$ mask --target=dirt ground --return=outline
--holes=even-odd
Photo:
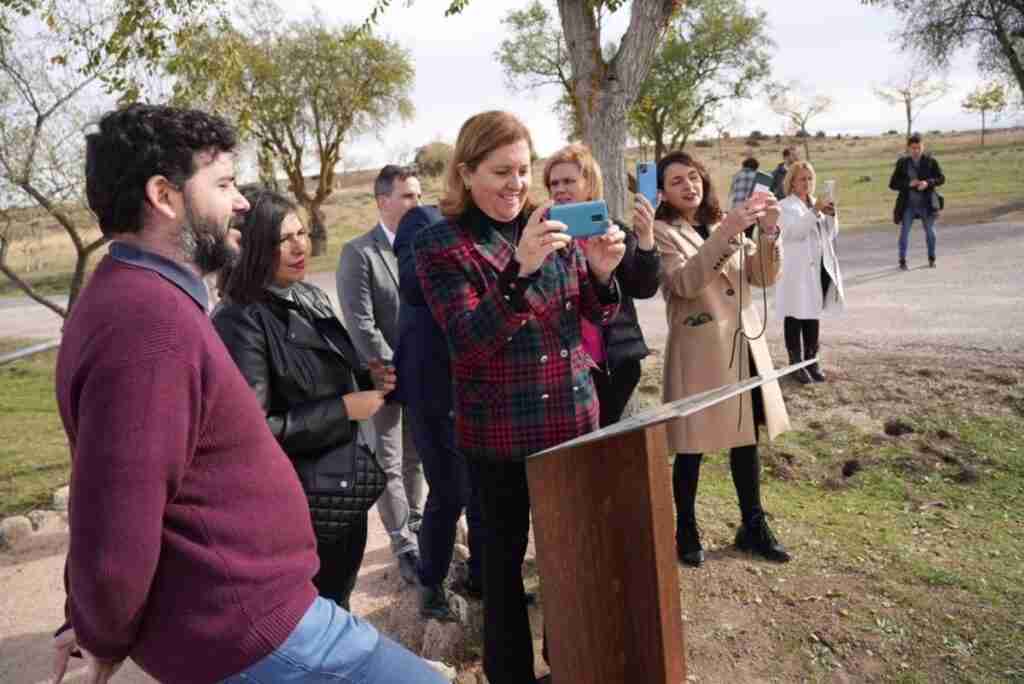
[[[929,600],[940,607],[930,611],[886,582],[887,566],[865,550],[860,563],[810,510],[805,518],[778,495],[789,487],[815,486],[825,495],[844,486],[834,463],[825,463],[796,436],[792,442],[765,451],[765,500],[777,518],[775,529],[797,558],[785,567],[761,564],[730,549],[736,518],[734,499],[721,463],[710,468],[709,493],[698,501],[709,561],[702,569],[680,571],[691,682],[937,680],[988,678],[957,656],[960,641],[953,641],[946,652],[925,653],[913,634],[927,631],[946,618],[984,630],[984,623],[1014,624],[1009,605],[981,606],[956,585],[929,587]],[[981,412],[988,401],[1002,413],[1020,412],[1024,399],[1015,400],[1024,377],[1024,307],[1019,302],[1019,260],[1024,253],[1024,225],[1015,222],[940,229],[940,269],[895,270],[895,237],[889,230],[853,235],[840,243],[850,311],[844,318],[822,322],[823,357],[832,381],[822,390],[786,386],[787,403],[798,431],[828,433],[829,425],[854,426],[859,432],[858,467],[872,473],[870,439],[878,440],[888,418],[936,398],[962,399]],[[67,534],[57,531],[20,553],[0,553],[0,680],[6,684],[37,684],[48,680],[48,635],[60,620],[62,602],[61,577]],[[389,606],[411,596],[398,577],[378,515],[372,512],[369,544],[352,604],[355,613],[386,623]],[[907,463],[907,473],[918,478],[929,468],[985,467],[969,461],[956,444],[935,443],[933,453]],[[658,298],[640,304],[642,323],[652,348],[663,347],[665,335],[663,306]],[[657,400],[657,354],[651,360],[641,395],[647,403]],[[769,338],[777,361],[781,361],[780,328],[769,302]],[[994,679],[1024,678],[1019,656],[1002,658],[1014,667]],[[129,664],[114,681],[150,681]],[[923,259],[923,237],[918,229],[911,264],[919,267]],[[333,274],[317,274],[316,280],[333,294]],[[924,669],[915,673],[904,667],[909,660]],[[928,505],[909,496],[910,506]],[[957,638],[972,647],[961,629]],[[83,681],[80,671],[67,681]],[[928,553],[946,553],[940,545]]]

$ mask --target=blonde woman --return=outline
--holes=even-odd
[[[783,247],[787,256],[787,263],[776,289],[776,315],[784,321],[785,341],[791,363],[815,357],[819,351],[819,320],[823,315],[841,313],[845,308],[845,297],[836,246],[839,227],[834,201],[815,198],[816,174],[810,162],[798,161],[791,166],[784,181],[785,198],[780,204]],[[819,364],[815,363],[794,374],[801,383],[826,381]]]
[[[662,201],[658,208],[655,234],[662,256],[662,286],[668,320],[664,373],[664,401],[672,401],[772,370],[773,366],[750,286],[772,286],[782,268],[782,251],[777,240],[778,203],[774,197],[756,196],[736,206],[724,218],[707,167],[685,152],[672,152],[660,161],[657,169]],[[790,555],[771,532],[761,503],[759,457],[757,447],[759,425],[764,427],[769,440],[789,428],[788,417],[778,383],[774,381],[747,393],[685,418],[675,419],[668,424],[669,445],[676,453],[673,469],[673,489],[677,512],[677,551],[680,561],[693,567],[703,564],[704,556],[694,508],[703,453],[729,449],[730,469],[738,497],[742,522],[735,539],[738,548],[777,562],[789,561]],[[744,237],[745,229],[756,222],[761,226],[756,243]]]
[[[644,196],[637,194],[634,204],[632,231],[625,231],[625,253],[614,275],[621,289],[620,312],[606,325],[598,325],[581,317],[583,348],[598,365],[591,370],[599,401],[601,427],[618,422],[641,376],[641,361],[650,353],[640,328],[633,298],[645,299],[655,296],[659,286],[660,258],[654,239],[654,209]],[[601,169],[587,146],[575,143],[558,150],[546,162],[543,173],[544,183],[552,200],[557,204],[592,201],[603,198],[603,181]]]

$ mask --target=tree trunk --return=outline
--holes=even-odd
[[[981,146],[984,147],[985,143],[986,121],[986,113],[984,109],[981,112],[982,123],[981,132]]]
[[[657,138],[655,142],[654,158],[655,164],[659,163],[663,157],[665,153],[665,146],[661,138]]]
[[[303,204],[309,214],[310,228],[311,256],[318,256],[323,255],[326,251],[328,241],[324,213],[320,208],[322,201],[317,201],[314,199]]]
[[[808,136],[804,130],[805,134],[803,138],[803,144],[805,151],[805,160],[809,162],[811,161],[811,156],[809,146],[809,134]]]
[[[632,0],[630,24],[614,57],[609,64],[603,59],[600,29],[593,0],[558,0],[559,13],[573,74],[575,98],[583,131],[582,140],[590,146],[603,172],[605,183],[605,197],[611,217],[623,217],[627,196],[627,181],[624,157],[628,126],[627,113],[639,94],[640,88],[652,65],[660,37],[673,11],[681,4],[681,0]]]
[[[906,137],[909,138],[912,134],[912,102],[909,96],[905,98],[905,108],[907,125],[906,132]]]

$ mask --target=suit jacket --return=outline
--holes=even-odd
[[[618,288],[600,288],[589,277],[586,260],[578,243],[548,256],[524,292],[525,311],[517,310],[498,284],[514,255],[514,249],[485,215],[473,208],[454,221],[446,219],[419,232],[415,244],[417,272],[427,303],[445,333],[451,358],[454,387],[456,447],[469,457],[492,460],[521,460],[533,453],[598,428],[598,403],[590,371],[596,364],[582,348],[581,315],[598,324],[607,323],[617,312]],[[525,210],[517,220],[520,231],[527,224]]]
[[[452,383],[449,352],[444,332],[434,318],[425,300],[416,271],[414,243],[418,234],[443,218],[440,212],[433,206],[420,206],[409,210],[400,222],[394,246],[399,265],[401,303],[399,317],[399,334],[394,360],[398,377],[394,398],[428,416],[447,416],[452,410]]]
[[[348,242],[342,250],[336,275],[337,291],[346,326],[364,365],[370,360],[377,359],[392,361],[398,337],[399,297],[398,289],[399,279],[397,258],[382,227],[380,223],[368,232]]]
[[[665,353],[663,386],[664,400],[669,402],[745,379],[754,374],[748,363],[752,355],[758,372],[771,370],[773,365],[765,337],[736,344],[738,359],[731,358],[735,333],[738,327],[751,337],[763,330],[760,315],[761,299],[751,295],[750,283],[766,288],[776,282],[782,269],[782,250],[780,242],[759,237],[757,244],[745,238],[746,256],[740,278],[741,252],[738,245],[711,226],[706,242],[691,225],[675,226],[656,220],[655,236],[662,255],[662,291],[665,298],[669,332]],[[701,453],[757,443],[749,392],[684,418],[674,419],[668,423],[669,446],[675,453]],[[778,383],[774,381],[761,386],[769,440],[789,428],[789,420]],[[742,421],[738,424],[742,402]],[[738,305],[742,295],[743,309]]]
[[[889,183],[890,189],[899,193],[894,208],[894,223],[898,225],[902,223],[903,215],[907,204],[910,191],[909,182],[910,182],[909,167],[911,160],[909,156],[905,156],[898,159]],[[925,207],[934,214],[932,196],[935,188],[945,183],[945,179],[938,161],[928,154],[922,154],[919,164],[920,176],[917,180],[925,180],[929,183],[925,193]]]

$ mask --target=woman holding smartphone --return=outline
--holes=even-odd
[[[211,320],[241,372],[255,392],[265,412],[268,426],[302,475],[303,483],[316,479],[318,472],[331,473],[332,455],[358,437],[359,423],[367,421],[383,406],[385,394],[394,388],[394,370],[373,360],[368,374],[359,371],[361,364],[347,331],[335,314],[326,293],[314,285],[303,281],[310,244],[308,231],[295,204],[282,195],[257,186],[242,190],[251,207],[240,227],[242,238],[240,257],[224,284],[224,297]],[[338,497],[323,496],[311,513],[321,567],[313,580],[321,595],[347,610],[367,542],[367,512],[345,525],[336,522],[345,512],[346,491],[339,490]]]
[[[814,168],[808,161],[798,161],[791,166],[784,181],[786,197],[780,204],[782,212],[780,223],[783,228],[783,245],[788,256],[787,266],[776,289],[776,315],[784,320],[784,335],[790,363],[817,357],[819,350],[820,319],[823,315],[839,314],[845,310],[845,296],[836,246],[839,227],[834,197],[815,198],[816,178]],[[826,381],[819,362],[793,373],[801,384]]]
[[[639,325],[633,298],[647,299],[655,295],[659,286],[660,257],[654,239],[654,209],[642,194],[635,196],[632,231],[625,231],[625,253],[614,273],[620,288],[621,301],[619,313],[607,325],[598,325],[581,317],[583,348],[598,365],[590,372],[597,390],[600,409],[600,426],[604,427],[619,420],[640,378],[642,360],[650,353]],[[546,162],[543,174],[545,186],[556,204],[576,203],[603,199],[603,177],[599,166],[587,146],[577,143],[558,150]]]
[[[480,495],[484,539],[484,671],[491,684],[521,684],[534,681],[534,654],[522,575],[530,522],[530,504],[525,461],[528,455],[594,430],[598,425],[598,406],[590,373],[593,363],[581,347],[580,317],[604,324],[616,314],[619,298],[614,272],[624,251],[622,230],[612,224],[603,235],[590,239],[586,251],[566,233],[566,225],[543,218],[551,202],[534,209],[529,202],[532,142],[528,129],[512,114],[492,110],[472,117],[462,125],[448,169],[445,193],[440,206],[445,219],[417,233],[415,242],[416,268],[425,299],[447,339],[453,379],[456,445],[467,458],[472,481]]]
[[[778,239],[778,203],[769,193],[756,193],[724,216],[706,167],[685,152],[672,152],[658,163],[658,185],[662,195],[654,231],[662,256],[661,288],[666,301],[668,325],[664,372],[664,400],[668,402],[748,378],[773,368],[751,284],[766,288],[776,282],[782,267],[782,252]],[[673,489],[677,512],[677,552],[682,563],[697,567],[705,560],[694,508],[703,453],[729,448],[730,469],[739,500],[742,522],[736,535],[736,547],[780,563],[791,558],[770,529],[761,502],[757,428],[764,427],[769,440],[788,429],[789,420],[777,381],[668,424],[669,445],[676,453],[673,468]],[[759,227],[756,242],[744,237],[744,229],[756,223]]]

